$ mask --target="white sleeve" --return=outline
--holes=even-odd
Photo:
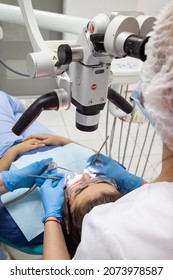
[[[117,240],[114,235],[114,238],[112,238],[112,234],[110,234],[110,229],[106,226],[105,222],[107,219],[107,214],[105,215],[108,207],[109,209],[112,204],[113,203],[109,203],[109,204],[98,206],[93,209],[90,213],[86,215],[83,221],[82,230],[81,242],[78,247],[75,255],[73,259],[75,260],[82,259],[80,260],[103,259],[122,259],[122,257],[119,251],[118,247]],[[114,248],[114,250],[111,249]]]
[[[173,183],[164,182],[160,183],[147,184],[139,188],[124,196],[115,202],[94,207],[89,214],[85,216],[82,227],[82,234],[81,241],[75,254],[74,259],[89,260],[120,260],[125,259],[130,260],[139,259],[137,260],[173,259],[173,250],[170,250],[170,244],[172,244],[172,236],[169,232],[173,232],[172,215],[172,210],[173,188]]]

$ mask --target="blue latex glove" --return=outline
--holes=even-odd
[[[109,157],[100,154],[94,164],[91,164],[93,159],[96,155],[92,155],[88,160],[87,163],[86,168],[89,173],[92,173],[97,175],[102,174],[110,178],[114,179],[117,184],[119,188],[119,191],[123,194],[125,194],[137,188],[142,184],[143,180],[143,179],[126,171],[125,167]]]
[[[2,171],[2,179],[5,186],[8,190],[12,192],[13,191],[20,188],[31,188],[35,182],[35,178],[33,177],[28,176],[28,174],[30,174],[39,175],[45,171],[47,167],[50,162],[52,162],[53,159],[52,158],[48,158],[34,163],[27,166],[21,169],[15,170],[6,171]]]
[[[47,176],[50,176],[57,177],[57,179],[58,181],[58,178],[62,178],[64,177],[64,173],[57,173],[57,171],[58,170],[55,169],[51,170],[47,172],[40,174],[41,176],[45,177],[45,179],[43,178],[35,178],[35,182],[37,187],[41,187],[42,185],[45,181]],[[56,186],[56,181],[52,181],[53,186],[53,188],[55,184]]]
[[[64,202],[64,188],[66,184],[66,180],[65,176],[60,180],[59,180],[52,182],[52,179],[46,179],[40,189],[41,198],[42,200],[45,213],[45,215],[42,220],[43,224],[47,218],[50,217],[55,217],[61,221],[62,221],[62,210]],[[54,182],[54,186],[53,188],[53,184]]]

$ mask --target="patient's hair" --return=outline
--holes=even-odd
[[[71,212],[69,206],[66,210],[67,205],[65,202],[66,206],[64,206],[63,213],[63,219],[64,225],[66,224],[67,226],[67,223],[69,227],[69,231],[68,233],[66,232],[67,236],[65,237],[69,251],[72,258],[81,240],[81,236],[82,224],[84,216],[92,210],[95,206],[108,203],[110,202],[114,202],[121,197],[123,195],[119,192],[115,193],[111,192],[104,192],[89,200],[86,200],[83,204],[79,205],[76,206],[72,212]]]

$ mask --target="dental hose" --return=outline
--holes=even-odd
[[[12,204],[13,203],[14,203],[21,199],[25,197],[35,190],[37,186],[36,185],[35,183],[31,188],[24,193],[17,197],[13,199],[11,199],[11,200],[4,203],[0,203],[0,208],[5,207]]]
[[[24,193],[15,198],[8,201],[4,203],[0,203],[0,208],[5,207],[12,204],[25,197],[35,190],[37,186],[36,185],[35,183],[31,188]],[[77,175],[74,171],[60,166],[53,162],[51,162],[48,167],[45,171],[46,172],[50,170],[58,168],[68,171],[72,172],[76,175]],[[28,176],[37,177],[48,179],[49,178],[55,180],[60,179],[62,179],[56,176],[48,176],[44,177],[44,176],[28,174]]]

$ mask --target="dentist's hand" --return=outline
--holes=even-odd
[[[108,157],[101,154],[100,154],[94,164],[91,164],[93,159],[95,155],[93,155],[88,159],[87,163],[86,168],[88,172],[93,173],[97,175],[102,174],[108,177],[114,179],[118,186],[121,193],[125,194],[141,186],[143,179],[126,171],[125,167],[114,160]]]
[[[52,179],[46,179],[42,186],[41,187],[40,191],[41,197],[42,200],[45,213],[45,215],[43,218],[42,222],[44,223],[47,218],[50,217],[55,217],[61,221],[62,221],[62,210],[64,202],[64,188],[66,183],[66,179],[65,176],[61,179],[53,182]]]
[[[35,182],[37,187],[41,187],[43,183],[44,183],[46,179],[46,177],[51,176],[56,177],[58,181],[59,177],[60,179],[64,177],[64,173],[59,173],[58,174],[57,169],[54,169],[47,172],[43,172],[45,173],[40,174],[41,178],[35,178]],[[52,183],[53,187],[57,184],[57,182],[55,179]],[[43,178],[44,176],[45,178]]]
[[[27,166],[21,169],[15,170],[6,171],[2,171],[2,179],[3,183],[8,190],[12,192],[13,191],[20,188],[31,188],[35,181],[35,178],[33,177],[28,176],[28,174],[30,174],[39,175],[45,171],[47,167],[50,162],[52,162],[53,159],[52,158],[48,158],[34,163]]]

